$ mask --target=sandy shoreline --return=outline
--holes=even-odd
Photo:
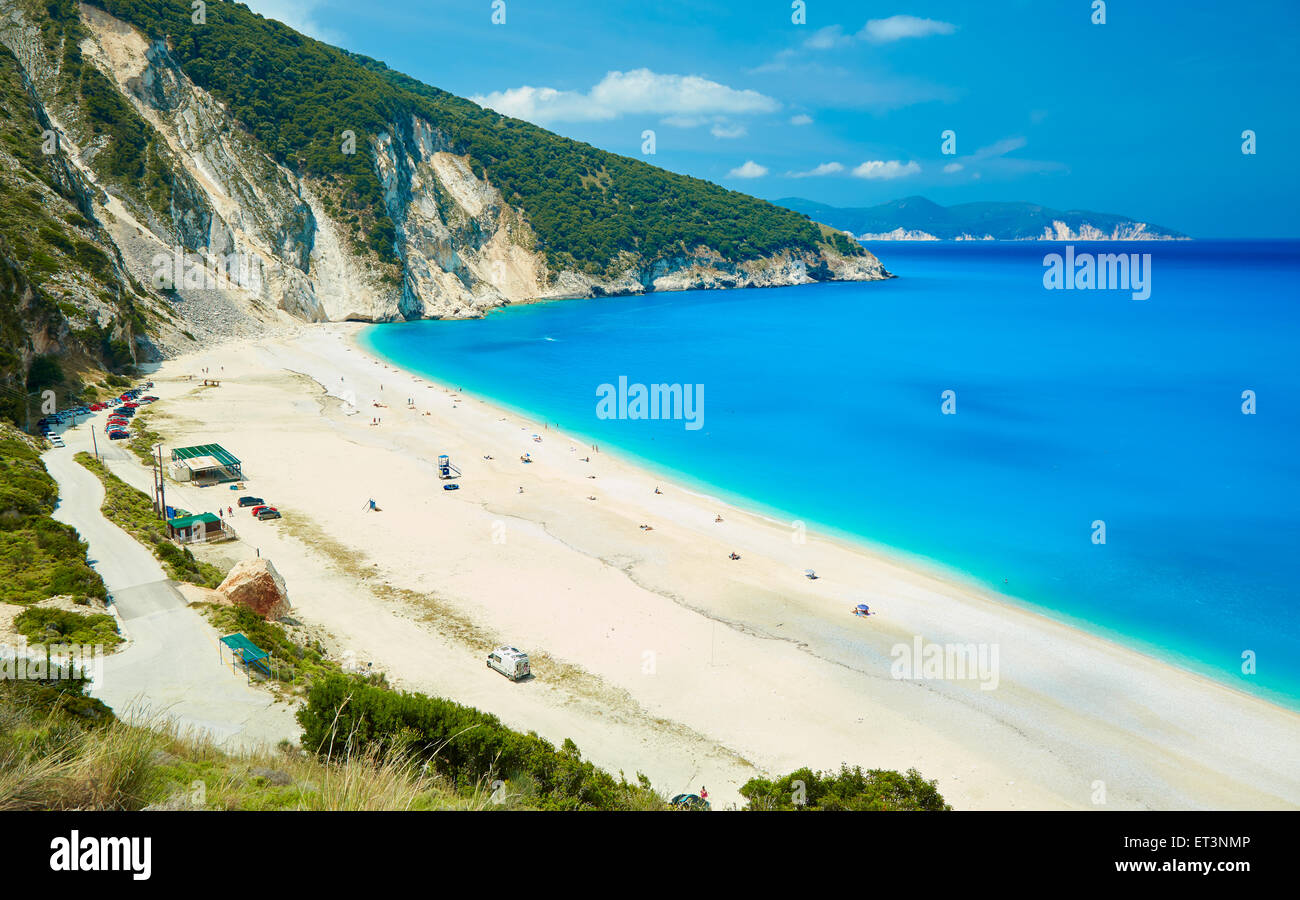
[[[571,736],[588,758],[613,771],[644,772],[667,794],[706,787],[720,806],[740,801],[737,788],[755,774],[782,774],[800,766],[918,768],[958,808],[1296,808],[1300,802],[1300,715],[988,596],[987,592],[811,531],[797,544],[788,524],[731,507],[527,420],[375,360],[354,345],[357,326],[329,325],[169,360],[155,375],[156,421],[169,446],[218,441],[244,460],[248,490],[278,505],[286,518],[265,524],[235,513],[242,543],[212,549],[220,555],[268,555],[286,577],[299,619],[333,633],[340,647],[386,671],[397,685],[470,703],[557,742]],[[978,679],[892,678],[892,646],[974,643],[997,653],[996,689],[982,690]],[[533,654],[537,680],[515,686],[485,668],[482,655],[497,641],[514,643]],[[199,512],[234,500],[225,488],[176,487],[175,501]],[[433,463],[445,451],[463,471],[460,491],[443,492]],[[112,468],[142,487],[150,476],[124,449],[113,447]],[[184,379],[206,367],[223,385],[205,390]],[[857,601],[880,613],[865,620],[848,614]],[[371,497],[383,512],[362,512]]]

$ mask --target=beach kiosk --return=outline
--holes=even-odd
[[[167,520],[168,536],[181,544],[192,543],[202,543],[237,538],[232,528],[220,517],[211,513],[203,513],[196,515],[180,515]]]
[[[219,444],[205,444],[188,447],[174,448],[171,452],[171,463],[172,475],[175,480],[204,485],[243,480],[242,462]]]

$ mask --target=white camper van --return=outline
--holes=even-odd
[[[518,649],[504,645],[492,651],[487,658],[487,666],[495,670],[516,682],[530,674],[530,669],[528,656]]]

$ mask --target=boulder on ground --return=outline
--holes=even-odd
[[[217,590],[233,603],[246,607],[266,619],[275,620],[289,614],[292,610],[284,580],[268,559],[259,557],[242,561],[234,566]]]

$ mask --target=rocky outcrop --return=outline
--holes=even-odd
[[[1086,222],[1080,223],[1073,229],[1064,221],[1054,220],[1050,227],[1045,227],[1039,240],[1058,241],[1121,241],[1186,239],[1181,236],[1154,232],[1146,222],[1126,222],[1118,224],[1107,231]]]
[[[237,563],[216,590],[232,604],[243,606],[268,620],[276,620],[289,614],[292,610],[284,580],[268,559],[259,557]]]

